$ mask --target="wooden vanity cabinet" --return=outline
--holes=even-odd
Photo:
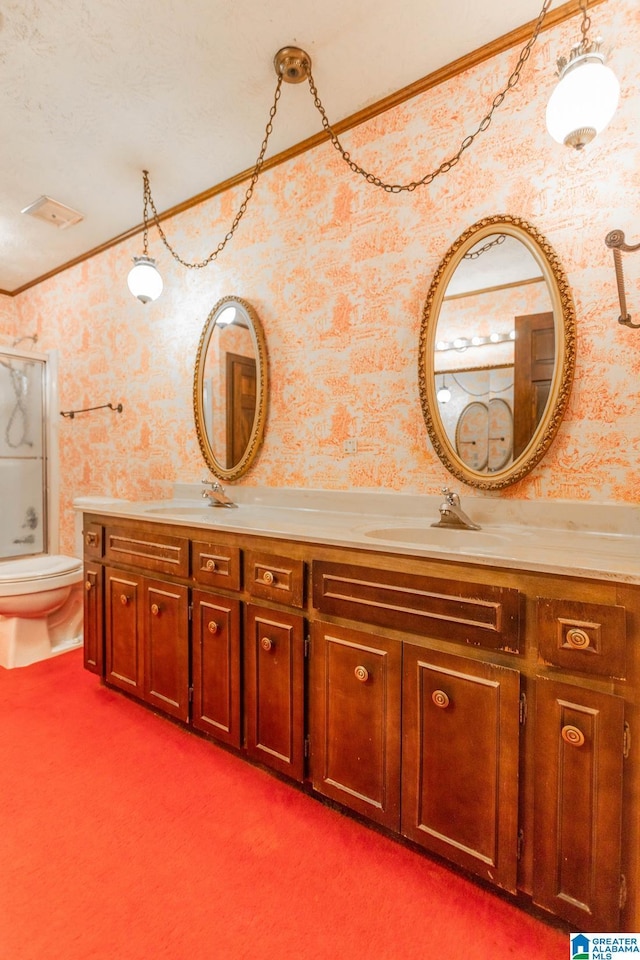
[[[402,835],[515,894],[517,885],[520,674],[512,669],[405,643],[403,672]]]
[[[637,585],[418,558],[218,532],[212,542],[201,529],[91,516],[85,528],[85,665],[111,685],[129,693],[366,818],[507,891],[519,894],[580,930],[636,930],[640,921],[640,763],[628,745],[640,712],[637,691],[640,674],[640,592]]]
[[[310,675],[310,740],[311,774],[314,789],[397,833],[400,825],[401,687],[402,661],[402,642],[369,633],[318,621],[312,625]]]

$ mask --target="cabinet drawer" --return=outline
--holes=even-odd
[[[100,524],[93,522],[85,522],[83,530],[84,555],[87,559],[96,560],[101,559],[103,555],[104,541],[104,527]]]
[[[245,585],[252,596],[277,602],[299,608],[303,607],[304,597],[304,560],[289,558],[277,555],[245,551]]]
[[[192,541],[192,577],[198,583],[204,585],[224,588],[236,591],[240,589],[240,549],[234,546],[230,546],[208,541]]]
[[[321,612],[429,637],[460,642],[490,649],[519,653],[521,595],[516,589],[435,578],[427,576],[328,562],[313,562],[313,604]]]
[[[111,526],[106,529],[105,540],[105,557],[109,562],[128,565],[176,577],[185,578],[189,576],[189,541],[184,538],[158,533],[157,534],[151,525],[143,527],[121,526]]]
[[[626,672],[625,656],[626,636],[626,610],[621,606],[537,597],[536,601],[538,646],[540,656],[546,663],[568,669],[603,676],[624,679]]]

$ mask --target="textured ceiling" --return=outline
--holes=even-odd
[[[0,152],[0,290],[13,291],[139,224],[142,212],[142,169],[148,168],[158,211],[166,210],[253,166],[261,143],[276,84],[272,58],[280,47],[295,43],[310,53],[317,88],[332,122],[339,121],[538,16],[541,0],[336,0],[157,0],[152,4],[134,0],[5,0],[0,13],[0,107],[5,135]],[[306,85],[284,85],[268,157],[319,132],[321,123]],[[44,194],[85,214],[81,223],[63,231],[19,212]]]

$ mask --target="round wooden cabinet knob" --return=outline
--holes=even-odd
[[[208,623],[207,627],[208,631],[212,634],[216,634],[219,629],[219,625],[213,620]]]
[[[567,725],[563,727],[561,732],[562,738],[568,745],[580,747],[585,743],[585,738],[583,733],[576,727],[572,725]]]
[[[207,571],[211,571],[211,572],[216,570],[216,562],[212,559],[210,559],[206,561],[205,568]]]
[[[261,646],[263,650],[267,651],[267,652],[272,650],[274,646],[273,641],[267,637],[263,637],[260,641]]]
[[[589,647],[590,643],[590,638],[587,632],[579,628],[570,628],[566,634],[566,641],[568,645],[575,649],[585,649]]]
[[[151,605],[151,612],[153,616],[158,616],[160,612],[160,609],[158,605],[154,603],[154,604]]]
[[[263,582],[270,585],[274,583],[275,579],[274,574],[268,570],[263,573]]]
[[[123,606],[127,605],[129,602],[129,598],[126,594],[121,594],[120,597],[120,601]]]
[[[357,680],[361,682],[366,682],[369,678],[369,673],[367,669],[361,665],[357,665],[354,671],[354,674]]]
[[[448,696],[444,691],[440,690],[435,690],[432,694],[432,702],[438,707],[444,709],[449,706],[450,700]]]
[[[85,583],[85,589],[87,592],[91,590],[92,588],[92,584],[90,580],[87,580]]]

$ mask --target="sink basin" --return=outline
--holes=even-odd
[[[152,515],[195,518],[203,520],[213,520],[214,516],[225,510],[234,509],[224,507],[214,508],[204,505],[200,506],[170,506],[145,509],[145,513]]]
[[[413,525],[370,529],[363,532],[366,537],[373,539],[407,544],[428,546],[459,547],[475,552],[481,550],[503,547],[510,543],[511,537],[482,530],[452,529],[443,527],[419,526]]]

